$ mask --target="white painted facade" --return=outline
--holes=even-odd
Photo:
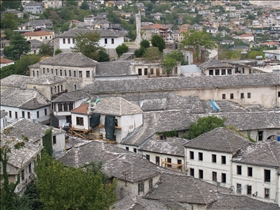
[[[280,50],[266,50],[262,52],[264,52],[265,53],[265,57],[271,57],[275,60],[276,60],[280,61]]]
[[[2,116],[0,119],[0,130],[4,129],[7,125],[7,114],[6,116]]]
[[[220,183],[221,188],[222,187],[230,187],[232,182],[231,177],[231,164],[232,154],[212,151],[201,150],[190,148],[185,148],[185,158],[186,168],[188,175],[191,175],[195,177],[195,178],[199,178],[210,183],[215,184]],[[199,153],[202,153],[202,160],[199,160]],[[211,155],[216,155],[216,162],[215,162]],[[199,170],[203,171],[203,177],[200,176]],[[216,172],[216,179],[214,179],[213,171],[214,172]],[[193,152],[193,156],[192,157],[191,152]],[[192,169],[194,173],[193,175],[192,173]]]
[[[90,130],[90,116],[88,115],[79,114],[75,113],[71,113],[71,118],[72,126],[74,129],[78,129],[85,130],[83,129],[87,130]],[[78,122],[77,123],[77,118],[83,118],[83,125],[79,124],[77,124]]]
[[[276,203],[280,206],[280,176],[277,168],[273,168],[262,166],[238,163],[233,161],[232,164],[232,185],[234,190],[235,188],[235,193],[250,196],[257,199],[265,202],[269,202]],[[265,181],[265,170],[270,171],[270,181]],[[238,172],[237,166],[241,167],[241,174],[236,173]],[[248,168],[252,168],[252,174],[248,174]],[[239,189],[236,187],[239,186]],[[268,191],[264,189],[270,190]]]
[[[53,156],[56,157],[60,155],[66,151],[65,138],[65,131],[55,128],[52,128],[52,142],[53,152]]]
[[[17,121],[18,119],[25,118],[25,119],[37,122],[41,122],[42,123],[48,121],[50,118],[50,112],[51,110],[49,104],[48,106],[42,107],[38,109],[30,110],[23,109],[15,107],[3,106],[0,107],[1,110],[5,110],[8,113],[7,118],[7,122],[10,123]]]
[[[9,63],[0,63],[0,68],[14,64],[14,61],[13,61]]]

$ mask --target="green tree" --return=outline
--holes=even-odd
[[[162,62],[163,67],[165,68],[168,76],[169,76],[170,73],[175,66],[176,66],[177,62],[174,58],[170,57],[166,57]]]
[[[147,48],[144,52],[143,57],[144,58],[148,60],[157,60],[161,59],[162,55],[162,53],[160,52],[158,47],[151,47]]]
[[[116,49],[116,51],[119,57],[124,53],[128,52],[128,46],[127,45],[123,43],[123,44],[118,46]]]
[[[200,48],[203,47],[206,49],[214,49],[216,46],[216,44],[212,41],[207,33],[203,31],[192,31],[192,30],[185,33],[184,32],[184,37],[182,41],[181,42],[181,46],[191,48],[195,50],[195,57],[198,59],[200,55]]]
[[[8,13],[7,14],[6,13],[2,19],[1,17],[1,23],[0,21],[1,27],[1,28],[5,29],[9,29],[13,30],[17,29],[18,24],[17,21],[17,17],[15,15]]]
[[[57,209],[63,209],[67,210],[76,209],[81,209],[88,210],[93,209],[104,210],[109,208],[116,200],[116,196],[114,191],[116,187],[116,180],[112,183],[104,184],[101,171],[92,171],[93,168],[77,168],[69,167],[65,168],[64,165],[43,152],[41,159],[37,163],[35,167],[35,172],[37,176],[35,183],[40,195],[40,200],[44,205],[44,209],[48,210]]]
[[[43,139],[43,145],[45,150],[49,156],[52,156],[53,154],[52,139],[52,128],[50,128],[46,130],[45,133],[45,134],[42,139]]]
[[[7,9],[18,9],[22,10],[23,9],[21,4],[21,0],[13,0],[11,1],[5,0],[1,2],[1,11],[3,11]]]
[[[150,42],[147,40],[142,40],[140,43],[140,48],[149,48],[150,46]]]
[[[105,51],[106,50],[100,50],[98,53],[99,57],[97,61],[100,62],[105,62],[110,61],[110,57],[109,56]]]
[[[134,55],[138,58],[142,57],[146,50],[146,48],[142,48],[142,47],[138,49],[137,48],[134,52]]]
[[[13,35],[14,35],[14,31],[10,29],[6,29],[4,32],[4,34],[5,34],[7,39],[10,40]]]
[[[170,52],[165,55],[165,57],[170,57],[176,60],[177,61],[181,62],[182,65],[185,65],[186,64],[184,55],[183,55],[182,51],[178,50],[174,50]]]
[[[87,10],[89,9],[89,7],[88,3],[84,1],[84,3],[83,1],[80,7],[80,9]]]
[[[100,34],[95,32],[93,33],[88,32],[84,33],[79,33],[75,38],[76,42],[76,46],[72,49],[75,50],[73,51],[80,52],[86,56],[97,61],[98,61],[100,56],[99,51],[104,50],[103,48],[99,46],[98,42],[100,38]]]
[[[225,127],[224,123],[226,120],[226,118],[222,118],[222,119],[215,116],[206,116],[208,117],[204,117],[198,118],[197,122],[194,122],[190,124],[190,126],[187,137],[188,139],[192,139],[202,134],[210,131],[216,128],[221,127]]]
[[[164,48],[165,50],[165,42],[163,38],[161,36],[157,35],[153,35],[151,41],[153,47],[158,47],[159,51],[162,52],[163,50]]]
[[[53,56],[54,51],[54,47],[52,46],[48,43],[43,43],[40,45],[39,54],[41,56]]]
[[[72,6],[77,7],[78,6],[78,2],[77,1],[69,0],[65,0],[67,1],[63,1],[65,2],[65,6],[67,7],[71,7]]]
[[[56,49],[55,51],[55,55],[62,53],[62,50],[60,49]]]
[[[18,33],[14,33],[14,34],[11,38],[10,42],[10,46],[5,47],[3,52],[5,56],[9,58],[9,59],[16,60],[20,59],[21,55],[25,54],[23,53],[28,53],[30,50],[30,46],[27,42],[25,38],[20,34]]]

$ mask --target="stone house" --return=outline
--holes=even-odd
[[[235,70],[234,66],[223,61],[218,60],[214,58],[212,58],[205,62],[200,65],[199,66],[199,67],[202,71],[204,75],[208,76],[233,75],[235,74]]]
[[[241,148],[249,144],[249,140],[245,138],[232,131],[225,128],[217,128],[209,132],[203,134],[193,139],[189,142],[185,144],[185,163],[187,163],[186,167],[188,171],[188,175],[201,179],[214,184],[219,182],[221,187],[225,187],[229,188],[232,184],[231,170],[232,166],[231,160],[234,154]]]
[[[26,23],[24,23],[18,26],[18,30],[29,30],[33,31],[37,29],[48,28],[52,28],[53,26],[53,22],[51,20],[45,19],[46,20],[42,19],[44,20],[31,20]]]
[[[51,32],[41,30],[41,31],[30,32],[26,32],[22,34],[26,39],[26,40],[30,41],[28,40],[37,40],[42,42],[43,41],[47,40],[49,41],[53,39],[54,37],[53,33]]]
[[[43,13],[44,9],[44,4],[39,2],[38,2],[31,1],[27,3],[24,6],[24,11],[28,13],[36,14],[40,14]]]
[[[203,30],[203,26],[202,25],[194,24],[192,25],[187,29],[189,30],[202,31]]]

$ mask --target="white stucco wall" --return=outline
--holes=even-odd
[[[232,166],[232,185],[234,188],[236,193],[237,183],[242,185],[241,186],[241,194],[243,195],[247,195],[247,185],[253,186],[252,187],[252,194],[256,193],[257,191],[257,196],[254,196],[254,198],[267,202],[277,203],[277,199],[279,199],[279,194],[280,192],[278,187],[279,175],[277,175],[277,169],[273,168],[258,166],[253,165],[241,164],[233,161]],[[270,182],[265,182],[264,179],[264,170],[270,170]],[[253,172],[252,177],[248,176],[247,170],[248,166],[253,168]],[[237,165],[242,167],[242,174],[240,175],[237,174]],[[269,198],[265,198],[265,188],[269,189],[270,193]],[[279,200],[278,203],[279,205]]]
[[[90,129],[90,125],[89,116],[87,115],[77,114],[75,113],[71,113],[71,115],[72,127],[78,129],[84,129],[88,130]],[[77,117],[79,117],[83,118],[83,124],[85,125],[77,125],[77,120],[76,122]]]
[[[216,183],[219,182],[221,187],[230,187],[231,185],[231,163],[232,155],[227,153],[214,152],[210,151],[200,150],[189,148],[185,148],[185,161],[189,176],[190,174],[190,168],[194,168],[194,176],[195,178],[199,178],[199,170],[203,170],[203,180],[213,184],[218,184]],[[217,182],[212,181],[212,172],[217,172]],[[222,173],[226,173],[226,183],[222,183]],[[212,154],[216,154],[216,163],[212,163]],[[203,153],[203,161],[198,160],[200,159],[198,154],[199,152]],[[226,156],[226,164],[222,164],[221,159],[222,161],[222,156]],[[190,151],[194,151],[194,159],[190,159]]]
[[[7,125],[7,116],[3,116],[5,117],[0,118],[0,130],[4,129]]]
[[[54,128],[53,127],[52,134],[53,137],[56,136],[56,143],[53,142],[53,154],[55,157],[61,154],[65,151],[65,132],[61,130]]]

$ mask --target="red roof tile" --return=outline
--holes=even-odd
[[[44,31],[38,31],[34,32],[27,32],[22,35],[24,36],[39,36],[52,35],[52,33]]]
[[[83,104],[80,106],[70,111],[73,113],[80,114],[88,115],[87,114],[89,104],[88,103],[84,103],[86,104]]]
[[[0,57],[0,62],[1,64],[5,64],[14,62],[14,61],[6,58]]]

